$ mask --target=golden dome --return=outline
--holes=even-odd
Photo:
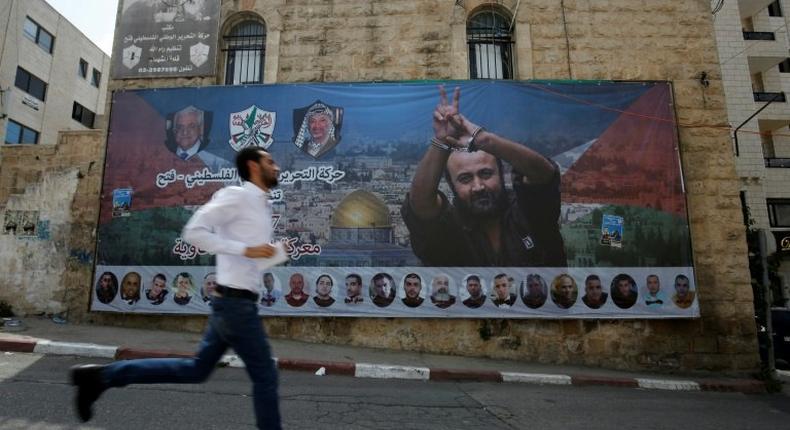
[[[392,224],[387,207],[378,197],[368,191],[360,190],[356,190],[343,199],[334,211],[332,218],[331,228],[390,228]]]

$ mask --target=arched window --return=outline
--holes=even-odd
[[[264,24],[249,20],[236,24],[225,38],[225,51],[227,52],[225,81],[225,85],[254,84],[263,82],[263,69],[265,53],[266,31]]]
[[[467,23],[467,39],[469,50],[470,78],[475,79],[510,79],[514,78],[512,50],[513,41],[510,29],[510,20],[503,14],[492,8],[488,8],[472,15]]]

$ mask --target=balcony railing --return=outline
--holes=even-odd
[[[790,168],[790,158],[764,158],[765,167],[772,168]]]
[[[784,92],[753,92],[754,102],[768,102],[772,101],[777,102],[786,102],[786,97]]]
[[[771,41],[775,40],[775,32],[763,32],[747,31],[743,31],[743,36],[744,40],[764,40]]]

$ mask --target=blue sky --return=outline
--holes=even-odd
[[[52,6],[105,52],[109,55],[111,54],[116,15],[118,0],[45,0]]]

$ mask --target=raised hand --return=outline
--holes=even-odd
[[[453,130],[450,124],[450,118],[451,118],[459,113],[460,88],[456,87],[454,90],[452,105],[448,101],[448,100],[444,85],[439,85],[440,101],[433,113],[433,122],[434,136],[442,142],[450,135]]]

